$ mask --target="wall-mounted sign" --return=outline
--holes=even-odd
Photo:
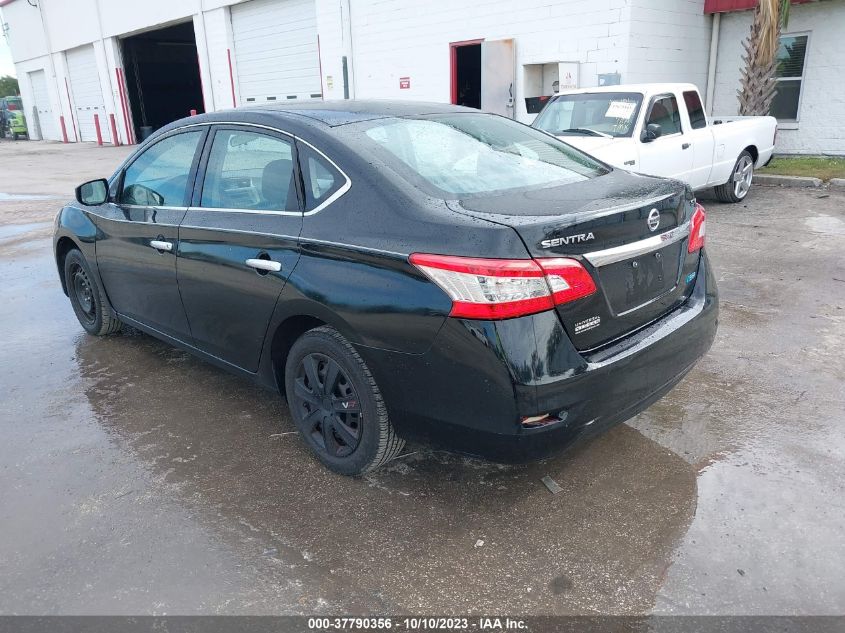
[[[399,80],[399,88],[402,89],[410,89],[410,77],[400,77]]]
[[[560,62],[558,66],[559,70],[559,91],[571,90],[579,87],[579,62]]]
[[[333,76],[329,75],[327,76],[326,77],[326,85],[329,90],[333,89]]]

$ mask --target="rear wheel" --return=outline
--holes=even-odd
[[[742,201],[747,195],[750,189],[752,183],[754,167],[754,160],[751,154],[747,151],[743,151],[738,158],[728,182],[715,188],[715,194],[720,201],[734,203]]]
[[[294,344],[288,356],[285,369],[285,388],[292,417],[306,442],[323,464],[339,474],[358,475],[375,469],[397,456],[404,446],[404,441],[397,436],[388,418],[386,407],[378,387],[371,373],[361,357],[348,341],[333,328],[324,326],[306,332]]]
[[[66,256],[64,266],[65,281],[68,295],[77,318],[84,329],[90,334],[100,336],[114,333],[120,330],[122,324],[106,299],[104,290],[100,285],[98,279],[93,275],[85,258],[79,250],[73,249]]]

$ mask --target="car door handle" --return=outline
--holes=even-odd
[[[158,240],[150,240],[150,246],[157,250],[171,252],[173,249],[173,244],[170,242]]]
[[[688,149],[691,145],[690,143],[683,143],[681,147],[682,147],[682,150],[684,150]]]
[[[281,263],[272,260],[256,258],[253,258],[245,260],[246,265],[255,269],[270,272],[280,272],[282,267]]]

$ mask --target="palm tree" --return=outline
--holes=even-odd
[[[743,43],[745,53],[742,57],[744,64],[741,77],[741,88],[738,92],[739,106],[739,114],[744,116],[767,115],[775,92],[774,74],[781,30],[788,24],[790,0],[759,0],[754,15],[749,36]]]

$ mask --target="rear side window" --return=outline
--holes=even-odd
[[[647,124],[657,124],[661,126],[663,136],[679,133],[681,133],[681,128],[680,117],[677,102],[674,96],[666,96],[656,99],[653,103],[647,120]]]
[[[692,129],[698,129],[706,127],[707,123],[704,109],[697,91],[684,91],[683,96],[689,116]]]
[[[249,131],[235,130],[219,130],[215,133],[209,157],[202,191],[200,207],[217,208],[287,211],[298,211],[299,207],[294,178],[292,143],[282,138]]]
[[[371,124],[363,135],[372,148],[391,165],[401,164],[406,168],[397,171],[413,174],[441,192],[458,195],[484,194],[509,190],[559,185],[587,180],[608,172],[602,164],[548,134],[504,118],[486,114],[460,114],[422,117],[418,119],[389,119]]]
[[[307,146],[298,143],[300,154],[300,164],[303,175],[307,210],[313,210],[325,202],[346,183],[346,179],[327,159]]]
[[[124,204],[148,206],[184,206],[188,181],[199,140],[204,133],[200,131],[192,131],[169,136],[156,143],[142,153],[125,171],[120,199],[120,203]]]

